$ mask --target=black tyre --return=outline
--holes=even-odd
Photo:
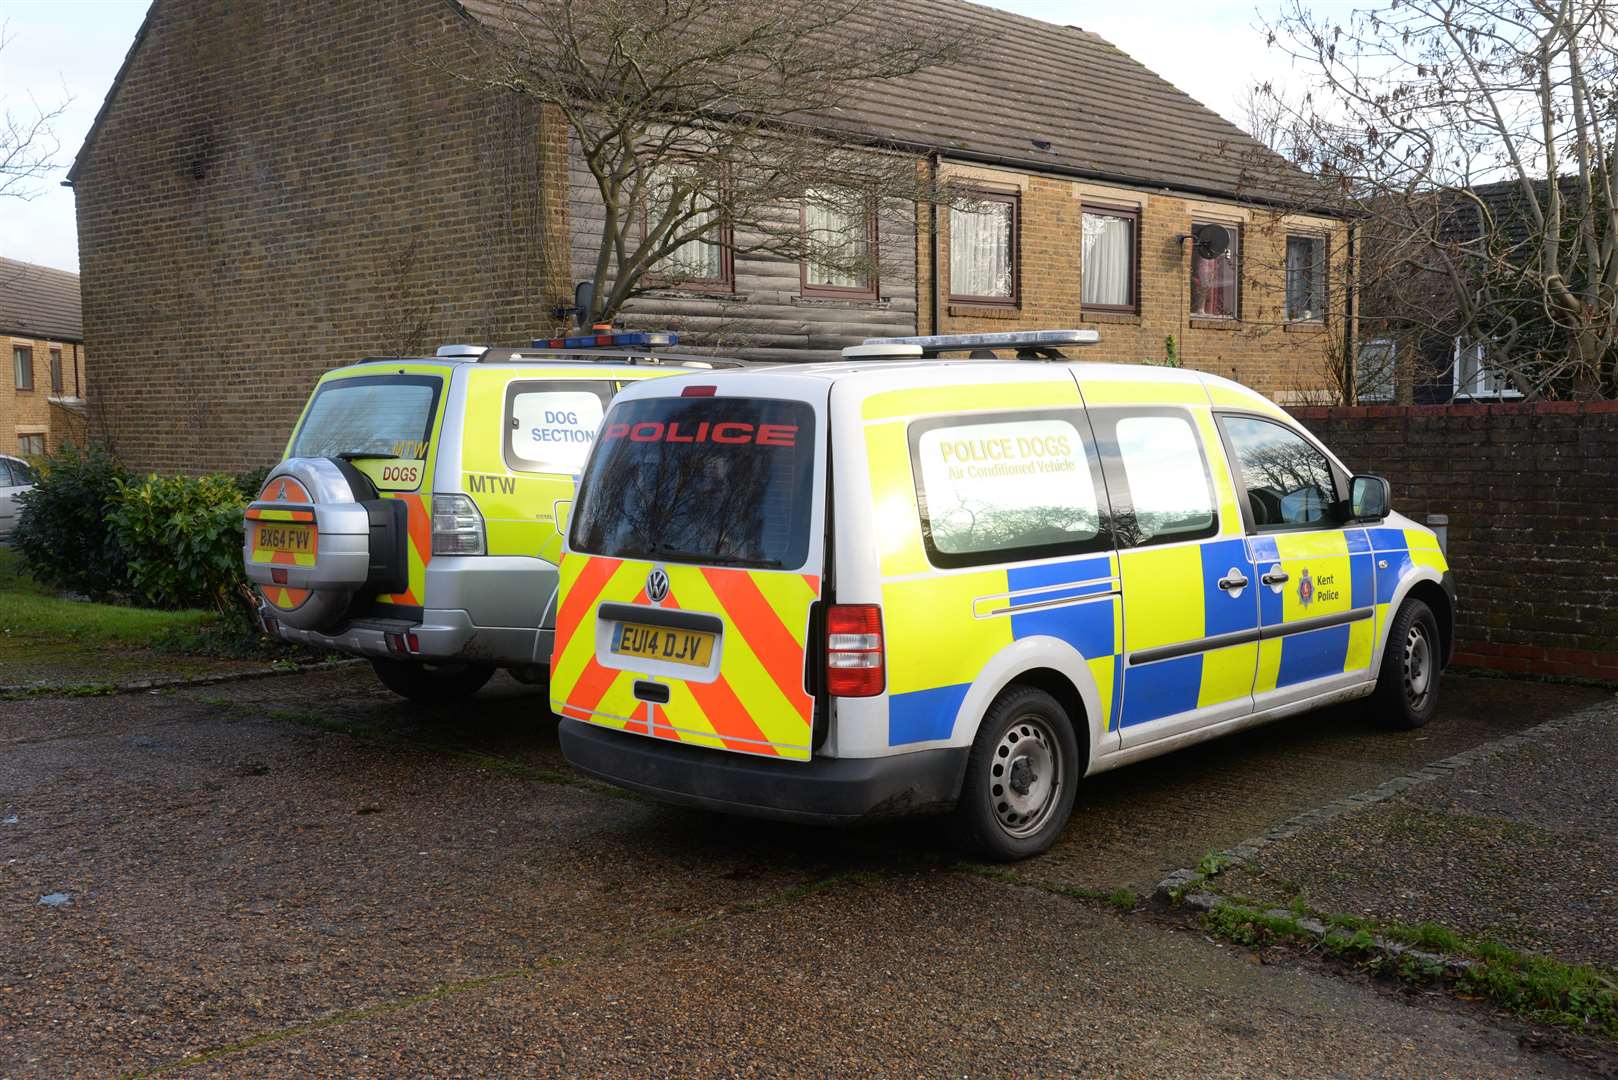
[[[471,696],[484,686],[494,674],[494,667],[470,664],[429,665],[420,662],[374,659],[370,662],[379,679],[393,692],[414,702],[432,704],[455,702]]]
[[[1437,709],[1442,647],[1437,621],[1431,609],[1420,599],[1409,599],[1401,607],[1392,622],[1380,670],[1374,701],[1382,718],[1391,727],[1408,730],[1424,727]]]
[[[1063,830],[1069,818],[1084,765],[1070,716],[1052,696],[1032,686],[1011,686],[992,702],[972,747],[953,822],[956,839],[963,846],[995,861],[1014,861],[1047,850]]]

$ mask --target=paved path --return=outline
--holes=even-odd
[[[1219,877],[1220,890],[1284,904],[1300,894],[1315,909],[1410,924],[1434,922],[1464,934],[1488,936],[1529,952],[1548,952],[1570,962],[1594,964],[1618,973],[1618,701],[1608,700],[1531,733],[1532,737],[1440,780],[1412,787],[1385,800],[1306,827],[1288,838],[1264,846],[1255,857]]]
[[[1215,1075],[1568,1075],[1565,1061],[1524,1052],[1513,1036],[1444,1001],[1403,1000],[1298,966],[1261,967],[1192,935],[1049,892],[1012,886],[962,871],[929,822],[850,832],[792,828],[666,808],[579,782],[556,754],[555,725],[535,692],[504,682],[458,714],[411,709],[374,688],[365,672],[346,670],[174,693],[0,703],[0,1075],[108,1074],[187,1062],[236,1075],[339,1069],[349,1072],[818,1074],[856,1066],[880,1074],[930,1075],[1056,1071],[1148,1076],[1176,1069]],[[1041,883],[1146,887],[1165,871],[1309,806],[1590,699],[1584,692],[1452,680],[1449,712],[1418,737],[1375,734],[1350,712],[1315,716],[1120,772],[1085,788],[1074,827],[1055,852],[1017,871]]]

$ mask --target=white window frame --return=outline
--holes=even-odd
[[[1488,370],[1483,363],[1485,345],[1463,346],[1461,337],[1455,337],[1452,365],[1452,397],[1457,400],[1472,400],[1477,399],[1500,400],[1518,399],[1522,397],[1521,392],[1509,384],[1503,375]],[[1463,357],[1470,361],[1471,370],[1463,375]]]
[[[1354,389],[1356,402],[1378,404],[1395,402],[1397,393],[1398,346],[1394,340],[1389,338],[1373,338],[1360,341],[1356,354]],[[1388,359],[1385,372],[1380,375],[1373,389],[1374,397],[1366,394],[1366,385],[1361,378],[1361,359],[1368,347],[1385,347],[1388,351]]]

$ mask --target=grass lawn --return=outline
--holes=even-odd
[[[92,646],[150,646],[163,634],[197,632],[218,618],[207,611],[162,611],[68,599],[28,577],[21,555],[9,547],[0,547],[0,658],[10,651],[8,646],[25,642],[74,644]]]
[[[289,656],[302,652],[234,626],[211,610],[164,611],[71,599],[29,577],[19,552],[0,546],[0,700],[43,693],[109,693],[121,685],[154,678],[179,678],[262,668],[267,663],[290,663]]]

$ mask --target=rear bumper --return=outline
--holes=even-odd
[[[616,731],[562,717],[559,728],[560,746],[567,760],[579,770],[604,781],[673,803],[751,816],[803,822],[839,824],[947,810],[957,799],[969,748],[934,749],[877,758],[816,758],[802,764],[684,745]]]
[[[355,619],[328,633],[301,629],[285,624],[273,607],[261,606],[261,615],[277,620],[276,633],[279,638],[314,648],[370,658],[468,662],[507,667],[523,667],[535,664],[548,665],[554,631],[548,628],[487,627],[474,624],[466,611],[426,609],[421,623],[398,619],[374,618]],[[403,655],[389,648],[388,635],[414,632],[420,647],[415,654]]]

